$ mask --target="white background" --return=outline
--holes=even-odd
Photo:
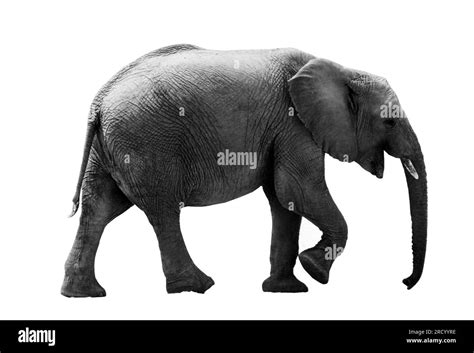
[[[472,10],[467,2],[449,1],[449,7],[434,1],[355,2],[277,1],[166,1],[136,1],[114,1],[18,1],[0,4],[0,70],[1,124],[0,319],[473,319],[474,239],[472,229],[472,169],[473,93]],[[97,90],[122,67],[148,51],[176,43],[189,43],[212,49],[234,49],[292,47],[356,68],[386,77],[398,95],[424,150],[429,186],[429,227],[427,255],[424,274],[417,286],[409,292],[401,281],[411,273],[411,228],[405,178],[399,161],[387,156],[384,180],[378,180],[354,163],[347,165],[327,157],[327,183],[349,226],[349,239],[346,250],[333,267],[329,284],[324,286],[311,279],[297,262],[295,275],[309,286],[308,294],[269,294],[261,291],[261,282],[268,276],[271,223],[269,208],[262,190],[225,204],[202,208],[184,208],[181,227],[189,250],[197,265],[217,282],[205,295],[190,293],[167,295],[156,237],[144,214],[133,207],[107,227],[98,252],[96,266],[97,278],[107,291],[106,298],[70,299],[60,296],[63,266],[74,239],[79,217],[67,219],[80,167],[89,106]],[[299,246],[303,250],[314,245],[320,237],[319,230],[304,220]]]

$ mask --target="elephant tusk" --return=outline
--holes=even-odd
[[[402,162],[404,166],[411,175],[414,178],[418,180],[419,177],[417,172],[410,159],[406,159],[404,158],[403,157]]]

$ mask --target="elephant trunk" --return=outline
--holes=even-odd
[[[410,209],[412,224],[412,240],[413,262],[413,273],[402,282],[410,289],[418,282],[422,274],[424,265],[427,239],[427,180],[425,166],[422,152],[418,142],[414,135],[415,152],[407,158],[402,158],[402,164],[406,167],[404,168],[409,194]]]

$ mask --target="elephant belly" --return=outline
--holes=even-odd
[[[248,185],[236,187],[237,186],[229,186],[224,188],[220,185],[214,185],[215,187],[213,190],[209,187],[204,187],[200,189],[194,191],[190,194],[185,203],[185,206],[207,206],[227,202],[243,196],[248,194],[254,191],[260,187],[262,183],[255,182]]]
[[[202,181],[199,186],[192,188],[191,191],[186,199],[185,206],[209,206],[230,201],[253,192],[261,186],[263,182],[263,178],[260,170],[256,170],[254,174],[240,173],[236,173],[229,177],[225,175],[220,178],[214,176]]]

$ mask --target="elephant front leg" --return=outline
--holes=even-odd
[[[273,181],[264,186],[264,191],[269,201],[272,215],[272,228],[271,251],[270,258],[271,268],[270,277],[264,281],[262,287],[264,292],[307,292],[308,290],[305,284],[298,280],[294,275],[293,270],[298,253],[298,246],[299,232],[301,221],[301,216],[282,207],[277,198],[274,190]]]
[[[299,259],[303,267],[314,279],[323,284],[328,283],[330,270],[335,260],[344,250],[347,240],[347,226],[344,218],[337,207],[324,183],[319,186],[312,185],[309,181],[307,184],[300,184],[305,190],[301,192],[291,192],[292,187],[282,192],[281,199],[285,202],[292,202],[297,213],[306,218],[320,229],[323,233],[321,240],[315,246],[300,253]]]
[[[323,233],[322,239],[313,247],[302,252],[299,256],[300,261],[304,269],[315,279],[325,285],[329,279],[329,272],[336,257],[342,253],[347,241],[347,226],[344,218],[334,202],[327,188],[324,176],[324,154],[314,143],[309,135],[303,131],[289,138],[276,149],[275,184],[276,195],[282,205],[291,205],[297,214],[306,218],[320,229]]]
[[[329,283],[329,272],[335,260],[344,250],[347,240],[347,225],[342,215],[333,201],[328,190],[315,194],[316,201],[311,202],[311,206],[312,212],[302,212],[303,216],[320,228],[323,233],[321,240],[312,248],[305,250],[299,255],[299,259],[303,267],[314,279],[323,284]]]

